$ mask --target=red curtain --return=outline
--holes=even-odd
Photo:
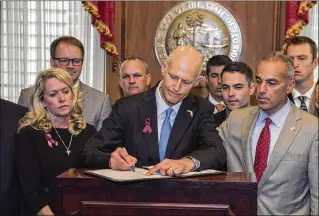
[[[114,43],[114,32],[115,10],[115,2],[111,1],[82,1],[84,9],[90,13],[92,17],[92,24],[95,28],[100,34],[100,44],[101,48],[105,50],[108,54],[113,56],[113,71],[117,67],[118,57],[118,52],[116,47]]]
[[[291,38],[298,35],[308,23],[309,21],[308,11],[316,4],[316,1],[287,1],[286,4],[286,15],[285,30],[286,28],[285,38]]]

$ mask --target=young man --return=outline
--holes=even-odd
[[[256,79],[257,86],[256,91],[258,106],[236,109],[232,111],[226,121],[221,124],[220,131],[220,135],[224,141],[224,145],[227,153],[227,167],[230,172],[250,172],[255,173],[258,184],[257,211],[258,215],[318,215],[318,119],[310,114],[301,110],[293,105],[287,98],[287,94],[293,90],[294,86],[294,69],[293,64],[290,58],[278,52],[274,52],[262,59],[257,68]]]
[[[158,85],[143,93],[123,98],[117,101],[111,114],[103,123],[102,129],[87,143],[82,152],[82,160],[86,167],[108,168],[123,170],[129,170],[131,165],[142,166],[156,165],[148,172],[148,176],[157,171],[164,175],[177,175],[191,171],[210,168],[215,169],[222,169],[225,165],[225,151],[222,145],[222,141],[218,135],[213,118],[213,105],[203,98],[192,95],[190,92],[200,74],[202,59],[200,53],[194,48],[190,46],[178,46],[170,55],[167,61],[163,61],[161,69],[163,79]]]
[[[226,64],[230,63],[232,61],[228,56],[224,55],[216,55],[214,56],[208,60],[206,67],[207,82],[208,86],[209,95],[207,99],[215,106],[214,113],[216,113],[222,111],[225,107],[225,105],[222,99],[221,75],[221,73]]]
[[[151,82],[151,74],[149,74],[148,70],[148,66],[146,62],[142,59],[139,57],[134,56],[130,56],[126,58],[125,58],[120,67],[119,74],[119,84],[121,87],[123,91],[124,97],[140,93],[146,91]]]
[[[83,116],[86,121],[90,124],[94,126],[98,130],[101,128],[103,120],[108,117],[108,116],[111,111],[111,106],[109,96],[106,94],[88,86],[82,83],[79,78],[81,74],[84,55],[84,48],[82,43],[76,38],[69,36],[64,36],[59,38],[58,38],[51,43],[50,50],[50,56],[51,54],[50,63],[51,67],[61,68],[67,71],[71,76],[73,80],[74,86],[76,92],[81,91],[84,97],[83,109]],[[18,101],[18,105],[19,104],[29,108],[29,101],[32,91],[33,87],[29,87],[21,90],[20,96]]]
[[[315,86],[314,77],[314,71],[318,64],[317,52],[318,50],[316,45],[314,41],[308,37],[302,36],[298,36],[293,38],[286,41],[285,46],[284,53],[292,59],[294,63],[295,72],[294,79],[296,84],[294,89],[289,97],[295,104],[298,107],[305,111],[309,110],[310,99],[311,95],[314,90]]]
[[[222,110],[222,111],[215,114],[214,117],[217,125],[220,125],[228,116],[230,112],[234,109],[244,108],[250,106],[250,97],[254,94],[255,88],[255,84],[253,81],[253,72],[251,68],[247,64],[243,62],[231,62],[225,66],[221,74],[222,86],[222,96],[223,100],[226,105],[226,109]]]

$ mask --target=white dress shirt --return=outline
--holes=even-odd
[[[160,93],[160,89],[162,84],[162,81],[161,81],[156,89],[156,94],[155,92],[156,99],[157,111],[158,137],[158,144],[160,140],[161,130],[162,126],[166,116],[166,111],[169,107],[170,108],[162,97]],[[170,116],[170,120],[171,126],[172,128],[180,107],[182,102],[182,101],[177,104],[171,107],[173,110]]]
[[[299,93],[296,89],[293,89],[292,93],[295,105],[299,108],[300,108],[301,104],[301,102],[298,97],[301,96],[306,96],[305,103],[307,107],[307,110],[309,110],[310,100],[312,94],[315,88],[316,84],[317,83],[314,83],[310,90],[303,95]]]
[[[260,110],[260,111],[253,129],[250,140],[253,163],[255,159],[256,149],[259,137],[263,128],[264,128],[266,122],[266,118],[270,118],[272,122],[271,123],[269,127],[270,133],[270,143],[268,156],[267,165],[268,163],[280,133],[282,129],[287,117],[289,112],[290,112],[291,106],[290,102],[287,98],[287,102],[281,109],[269,116],[262,110]]]

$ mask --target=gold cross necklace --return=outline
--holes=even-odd
[[[68,148],[66,145],[59,134],[54,126],[53,127],[58,136],[62,142],[66,149],[66,152],[69,156],[71,154],[71,150],[70,149],[72,142],[73,135],[71,135],[71,139],[70,140]]]

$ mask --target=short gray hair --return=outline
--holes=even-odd
[[[140,60],[143,64],[144,65],[146,74],[149,74],[148,69],[148,65],[141,57],[130,55],[132,56],[127,56],[122,62],[120,66],[119,73],[119,77],[122,73],[122,70],[123,66],[126,61],[131,61]]]
[[[286,71],[289,79],[291,80],[294,79],[294,75],[295,71],[293,62],[291,58],[285,55],[278,51],[274,51],[265,56],[261,59],[258,65],[262,62],[278,61],[284,63],[286,67]]]

